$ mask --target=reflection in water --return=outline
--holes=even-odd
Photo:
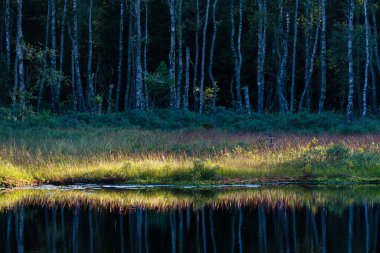
[[[204,203],[190,201],[188,194],[172,191],[170,199],[177,202],[167,202],[167,207],[141,204],[121,206],[117,209],[109,202],[97,205],[82,194],[80,199],[75,191],[60,192],[62,199],[51,199],[52,192],[11,193],[7,192],[0,196],[0,206],[8,206],[0,210],[0,236],[3,242],[0,246],[0,252],[123,252],[136,252],[140,253],[157,252],[170,252],[174,253],[193,252],[211,253],[222,252],[287,252],[377,252],[378,245],[380,214],[380,204],[377,198],[365,199],[352,196],[349,202],[337,201],[342,196],[328,197],[320,193],[313,195],[314,203],[308,199],[297,199],[294,192],[289,193],[287,188],[280,193],[280,189],[272,189],[272,199],[268,198],[269,193],[262,191],[258,194],[257,190],[225,192],[227,197],[221,198],[213,202],[208,198],[209,194],[197,193]],[[101,192],[110,195],[114,201],[119,194],[114,192]],[[65,200],[78,196],[69,203]],[[261,198],[253,200],[255,194]],[[96,195],[97,191],[92,191],[91,195]],[[18,202],[16,196],[22,196]],[[63,197],[66,193],[71,196]],[[214,192],[211,197],[216,198]],[[235,202],[231,196],[235,196]]]

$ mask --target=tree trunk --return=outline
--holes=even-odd
[[[377,96],[376,80],[375,71],[374,73],[373,62],[370,67],[371,74],[372,90],[372,108],[373,114],[378,115]]]
[[[67,8],[67,0],[64,1],[64,6],[62,20],[61,27],[60,46],[59,66],[58,80],[57,85],[56,99],[58,106],[60,102],[61,89],[63,74],[63,67],[64,47],[64,41],[65,27]]]
[[[259,20],[258,39],[258,53],[257,76],[258,98],[258,113],[264,113],[264,93],[265,87],[264,70],[264,66],[266,54],[266,43],[267,21],[267,9],[266,0],[259,0],[258,3],[259,14],[260,16]]]
[[[231,30],[231,39],[230,37],[231,43],[231,48],[234,60],[234,73],[235,79],[236,97],[236,101],[235,106],[238,113],[240,113],[242,109],[242,103],[241,92],[240,83],[239,62],[239,58],[237,50],[235,46],[235,32],[234,11],[234,0],[231,0],[230,7]]]
[[[205,75],[205,71],[206,51],[206,47],[207,31],[209,15],[210,4],[211,0],[207,0],[206,10],[205,17],[204,25],[203,29],[202,48],[202,52],[201,71],[200,90],[200,96],[199,98],[200,102],[199,113],[202,114],[204,109],[204,89]]]
[[[10,20],[10,0],[5,0],[5,11],[4,9],[5,15],[4,13],[5,21],[5,44],[7,71],[7,79],[9,80],[11,65],[11,39]]]
[[[324,106],[326,98],[326,0],[321,0],[321,13],[322,17],[321,36],[321,87],[319,103],[319,113],[322,113],[324,110]]]
[[[73,104],[73,122],[74,128],[76,128],[77,122],[77,96],[76,92],[77,88],[76,89],[75,71],[75,57],[74,50],[72,50],[71,59],[71,82],[72,86]]]
[[[190,79],[190,48],[187,47],[186,50],[186,83],[184,92],[184,96],[183,105],[184,111],[188,111],[189,109],[189,97]]]
[[[15,115],[16,106],[17,102],[17,98],[18,80],[18,58],[17,52],[15,58],[14,63],[14,67],[13,76],[14,74],[13,83],[12,101],[11,110],[11,120],[13,120]]]
[[[279,1],[280,13],[278,24],[277,45],[277,51],[279,66],[277,78],[277,93],[280,111],[281,112],[288,112],[289,108],[288,107],[288,103],[285,97],[284,92],[285,81],[286,75],[286,71],[288,52],[289,39],[290,21],[290,17],[288,11],[286,14],[286,31],[284,36],[283,33],[283,12],[282,1]],[[280,49],[282,44],[282,50]],[[283,37],[285,38],[280,38]]]
[[[292,67],[291,94],[290,103],[290,107],[289,111],[292,115],[294,111],[295,89],[296,68],[296,59],[297,51],[298,31],[298,11],[299,1],[297,0],[295,0],[295,8],[294,21],[293,50]]]
[[[245,103],[246,111],[248,115],[251,115],[251,107],[249,95],[249,90],[248,86],[246,86],[241,89],[244,91]]]
[[[87,74],[88,90],[88,94],[87,99],[88,97],[87,105],[88,103],[88,109],[89,109],[92,116],[94,116],[96,112],[95,103],[95,95],[93,83],[92,63],[93,53],[93,42],[92,21],[92,17],[93,1],[91,0],[89,2],[89,16],[88,31],[89,35],[88,48],[88,57]]]
[[[108,104],[107,109],[107,113],[111,113],[112,111],[112,98],[114,86],[114,84],[110,84],[109,86],[108,93],[108,97],[107,102]]]
[[[145,107],[148,111],[149,107],[149,96],[147,80],[148,70],[147,56],[149,41],[148,21],[149,13],[148,5],[148,1],[145,1],[145,30],[144,49],[144,82],[145,102]]]
[[[142,41],[141,30],[141,14],[140,16],[141,11],[140,2],[142,0],[136,0],[135,3],[136,28],[137,35],[136,40],[136,109],[139,110],[144,109],[144,103],[143,105],[144,100],[143,93],[143,74],[141,58],[141,45]]]
[[[176,27],[175,14],[175,5],[174,0],[168,0],[170,15],[171,24],[170,31],[170,45],[169,62],[169,66],[170,88],[170,109],[174,109],[175,107],[176,96],[175,81],[175,72],[176,74],[175,65],[176,61],[175,56],[176,44],[175,31]]]
[[[83,91],[81,79],[80,60],[79,55],[78,34],[78,27],[77,6],[77,0],[73,0],[73,44],[75,63],[76,83],[77,92],[78,100],[79,107],[81,111],[85,111],[86,109]]]
[[[182,0],[178,0],[178,10],[177,15],[178,21],[178,75],[176,91],[176,108],[178,111],[181,107],[181,98],[182,100],[181,92],[183,73],[183,42],[182,29],[183,31],[182,22]]]
[[[43,60],[42,75],[40,79],[39,95],[38,98],[37,111],[41,110],[42,102],[44,97],[44,93],[46,78],[47,67],[47,63],[49,52],[49,40],[50,34],[51,9],[50,0],[48,0],[48,10],[45,30],[46,28],[45,35],[45,47]]]
[[[376,16],[374,3],[372,3],[371,6],[372,19],[373,33],[373,51],[377,68],[377,70],[380,77],[380,59],[378,45],[378,36],[377,25],[377,21]]]
[[[195,55],[193,79],[193,96],[194,110],[197,111],[198,109],[198,97],[197,93],[198,81],[198,75],[199,55],[199,31],[200,23],[199,4],[199,0],[196,0],[196,22],[195,41]]]
[[[365,75],[363,91],[363,110],[362,115],[364,118],[367,114],[367,98],[368,78],[369,74],[370,54],[369,48],[370,40],[370,30],[367,12],[367,0],[364,0],[363,3],[364,14],[365,22],[365,30],[366,46],[366,50],[365,48],[366,54],[365,74]]]
[[[313,51],[311,57],[309,55],[309,46],[306,46],[307,54],[305,73],[305,86],[300,100],[298,112],[302,112],[303,106],[305,102],[306,97],[311,90],[310,83],[311,85],[311,79],[314,67],[315,58],[316,56],[319,37],[319,29],[320,29],[319,25],[320,16],[321,12],[319,11],[318,21],[316,25],[316,27],[314,43]],[[305,43],[309,45],[309,42]],[[307,35],[308,37],[308,32]]]
[[[242,30],[243,20],[243,0],[239,0],[239,23],[238,27],[237,44],[237,54],[238,58],[237,77],[238,77],[236,83],[237,94],[238,104],[238,112],[241,112],[242,108],[241,88],[241,72],[243,60],[242,58],[241,45]]]
[[[16,51],[17,55],[18,73],[18,84],[19,88],[20,104],[20,114],[22,115],[24,111],[25,107],[25,96],[24,75],[24,70],[23,41],[22,20],[22,4],[23,4],[22,0],[17,0],[17,40]]]
[[[128,46],[127,65],[127,76],[126,89],[124,101],[124,111],[128,111],[126,110],[130,108],[130,92],[132,84],[131,85],[132,75],[132,57],[133,37],[133,25],[132,27],[133,21],[133,17],[132,13],[130,13],[129,18],[129,30]]]
[[[57,112],[56,93],[57,78],[56,71],[57,66],[56,61],[56,0],[50,0],[51,2],[51,49],[50,49],[52,53],[50,57],[51,63],[51,75],[50,80],[51,78],[50,86],[51,90],[52,108],[52,112],[55,113]]]
[[[347,122],[348,124],[352,123],[353,117],[353,104],[354,82],[354,73],[353,52],[353,41],[354,31],[353,22],[355,5],[354,0],[350,0],[348,19],[348,62],[349,84],[349,92],[348,96],[347,113]]]
[[[119,45],[118,54],[119,52],[118,59],[118,75],[116,93],[115,109],[118,113],[120,106],[120,92],[121,88],[122,76],[123,48],[123,40],[124,20],[124,0],[120,0],[120,12],[119,31]]]
[[[216,107],[217,91],[217,87],[216,83],[214,79],[213,72],[213,62],[215,46],[215,42],[217,33],[216,12],[218,1],[219,0],[214,0],[212,15],[213,23],[213,31],[211,47],[210,52],[209,72],[209,77],[211,82],[213,86],[213,91],[212,106],[212,110],[213,116],[216,112]]]

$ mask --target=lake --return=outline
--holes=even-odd
[[[372,185],[358,186],[283,185],[199,187],[149,186],[117,186],[78,185],[67,187],[56,187],[48,186],[26,189],[2,189],[0,196],[0,252],[136,252],[140,253],[153,252],[334,252],[378,252],[380,248],[378,244],[380,213],[380,187]]]

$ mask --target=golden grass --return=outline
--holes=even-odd
[[[199,184],[206,183],[242,183],[266,181],[308,181],[312,180],[359,181],[380,181],[380,135],[329,135],[275,134],[272,147],[266,134],[232,133],[214,130],[180,131],[161,131],[127,130],[105,128],[64,129],[37,128],[32,130],[11,130],[0,135],[0,184],[6,186],[29,185],[48,183],[62,184],[83,182],[94,183],[104,182],[117,183]],[[349,150],[342,156],[339,152],[343,152],[341,145]]]

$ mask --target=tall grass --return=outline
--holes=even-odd
[[[6,186],[52,183],[61,184],[84,182],[95,183],[103,182],[118,183],[198,184],[219,183],[242,183],[276,181],[334,181],[355,182],[359,181],[374,182],[380,181],[380,134],[353,134],[273,133],[270,137],[267,133],[240,132],[215,129],[147,130],[116,127],[96,127],[89,125],[75,129],[71,128],[41,126],[13,128],[3,122],[0,133],[0,184]]]

